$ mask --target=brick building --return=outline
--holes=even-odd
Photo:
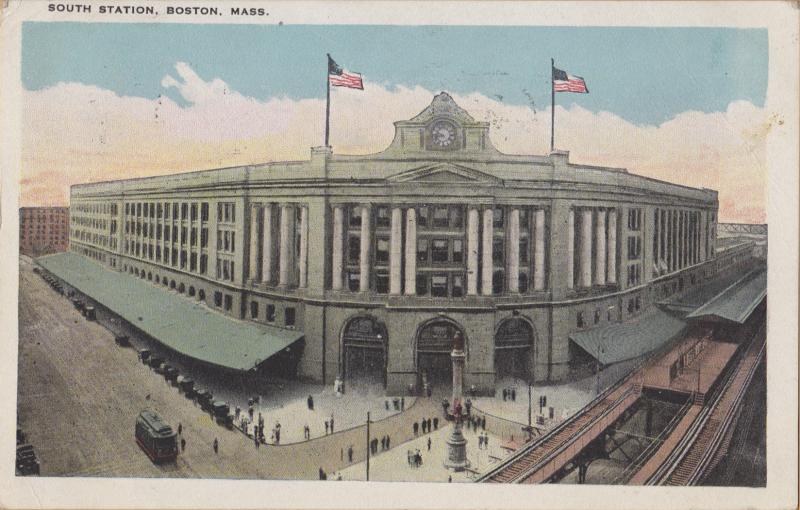
[[[44,254],[67,251],[69,244],[69,207],[24,207],[19,209],[20,252],[28,255],[37,256]]]

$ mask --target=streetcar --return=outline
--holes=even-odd
[[[159,415],[150,410],[143,410],[139,415],[136,421],[135,434],[136,442],[154,463],[167,462],[175,461],[178,454],[177,435],[170,425],[163,421]]]

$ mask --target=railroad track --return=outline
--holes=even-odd
[[[697,485],[709,474],[726,453],[730,443],[732,430],[741,407],[743,398],[755,372],[764,355],[766,347],[765,325],[762,325],[754,334],[745,352],[738,361],[736,368],[727,373],[720,388],[699,415],[681,442],[647,481],[646,485],[663,485],[676,486]]]

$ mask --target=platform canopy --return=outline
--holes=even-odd
[[[588,330],[571,333],[570,339],[602,364],[606,365],[638,357],[657,349],[683,332],[686,326],[684,321],[656,307],[652,307],[634,320],[626,322],[609,324]]]
[[[755,308],[763,301],[767,293],[767,269],[763,267],[753,271],[720,293],[702,306],[687,315],[687,319],[703,321],[728,322],[742,324],[747,320]]]
[[[252,369],[303,337],[303,332],[236,320],[214,311],[197,302],[145,280],[108,269],[82,256],[71,253],[61,253],[35,259],[39,265],[71,286],[104,306],[163,345],[190,358],[229,369],[244,371]]]

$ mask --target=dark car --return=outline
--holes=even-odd
[[[162,362],[159,366],[155,367],[155,372],[162,375],[165,375],[168,369],[172,368],[171,367],[167,362]]]
[[[179,388],[187,397],[191,397],[195,394],[194,383],[193,379],[189,378],[182,378],[178,384]]]
[[[143,363],[147,363],[148,359],[150,358],[151,352],[149,349],[140,349],[138,353],[139,358]]]
[[[166,380],[174,384],[176,383],[177,378],[179,375],[177,368],[171,366],[167,366],[164,371],[164,376]]]
[[[96,320],[96,315],[95,308],[92,306],[87,306],[85,309],[85,316],[87,320],[92,321]]]
[[[196,392],[196,400],[197,402],[203,410],[210,411],[212,408],[213,394],[205,390],[201,389]]]
[[[126,335],[116,335],[115,338],[115,343],[120,346],[129,346],[130,344],[130,340],[128,336]]]
[[[230,406],[226,402],[222,401],[214,401],[212,404],[212,412],[217,423],[224,426],[228,428],[232,428],[233,424],[233,418],[230,413]]]
[[[148,360],[148,363],[150,367],[156,369],[154,368],[160,367],[160,365],[164,362],[164,358],[160,356],[155,355],[151,355]]]

